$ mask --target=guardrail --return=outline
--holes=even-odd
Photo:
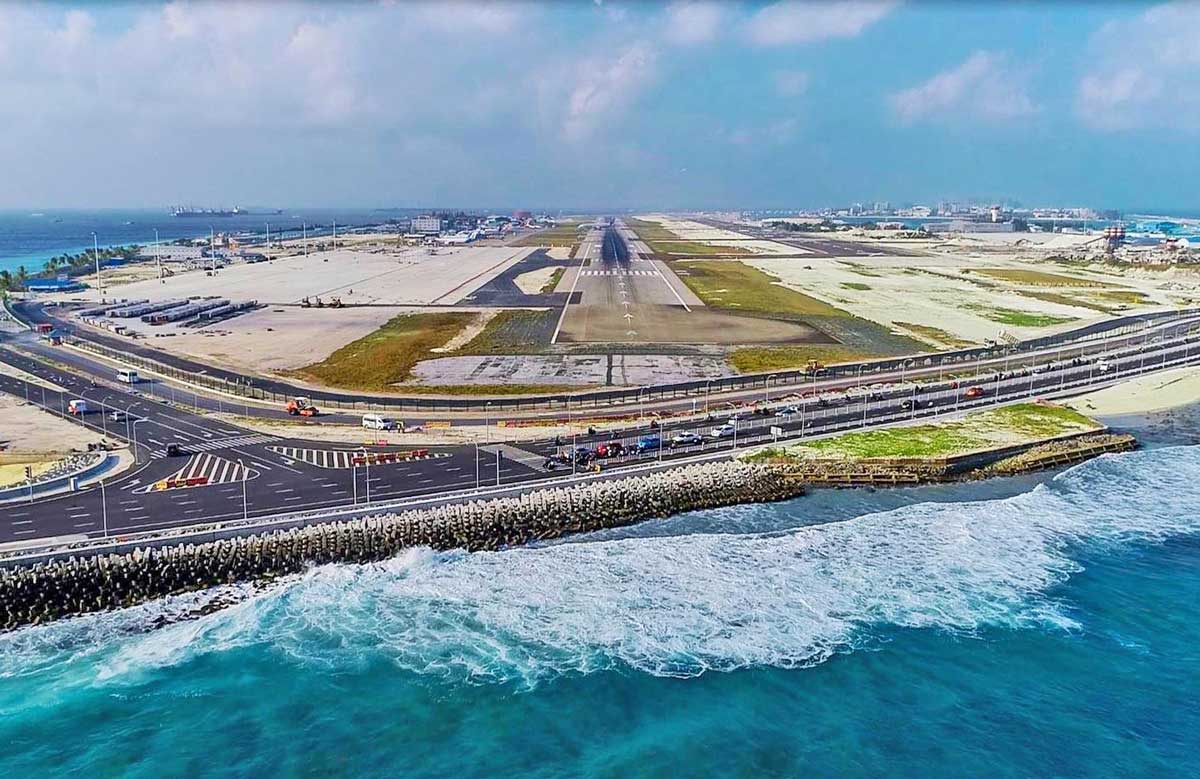
[[[776,441],[814,440],[864,428],[862,417],[833,422],[816,434],[801,429],[777,438],[762,432],[747,435],[740,446],[705,450],[680,458],[615,463],[613,468],[600,473],[579,473],[503,485],[494,485],[345,506],[334,506],[233,520],[206,525],[126,534],[65,544],[49,539],[44,547],[28,547],[0,554],[0,567],[29,564],[84,554],[128,553],[142,547],[161,547],[184,543],[200,543],[255,533],[261,533],[327,521],[334,521],[464,501],[506,496],[571,484],[624,478],[631,475],[725,458]],[[1194,337],[1161,346],[1162,358],[1148,366],[1144,362],[1117,375],[1085,372],[1082,365],[1063,373],[1059,386],[992,396],[961,404],[961,408],[901,411],[870,418],[868,428],[879,429],[908,424],[920,419],[947,418],[984,409],[1026,402],[1035,397],[1046,399],[1066,397],[1111,386],[1134,377],[1155,373],[1167,369],[1200,364],[1200,348],[1190,352],[1190,346],[1200,340]],[[1068,380],[1068,372],[1079,374]]]
[[[290,385],[274,379],[258,379],[207,372],[201,365],[192,371],[140,353],[136,344],[113,346],[117,342],[97,334],[72,332],[64,342],[105,358],[218,393],[281,405],[294,396],[307,396],[318,405],[344,411],[491,412],[553,410],[576,412],[605,407],[661,402],[716,394],[797,386],[814,379],[813,372],[799,369],[684,381],[633,388],[556,393],[517,397],[454,397],[355,395],[328,390]],[[1011,345],[992,345],[940,352],[933,352],[828,366],[820,376],[825,379],[860,376],[898,371],[908,368],[951,367],[991,357],[1011,356],[1053,347],[1065,341],[1083,342],[1129,333],[1158,324],[1200,315],[1200,308],[1187,310],[1154,312],[1111,319],[1052,335],[1027,340]],[[31,320],[36,318],[21,310]]]
[[[31,496],[35,496],[60,489],[70,485],[72,480],[82,480],[94,478],[110,470],[116,463],[118,458],[111,454],[107,454],[99,462],[72,474],[67,474],[40,482],[0,489],[0,503],[15,502],[22,500],[29,500]]]

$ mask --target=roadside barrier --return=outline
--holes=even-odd
[[[623,526],[654,517],[744,503],[784,500],[803,494],[803,485],[763,466],[733,460],[689,465],[638,476],[526,492],[517,496],[468,501],[290,528],[202,543],[138,548],[129,553],[74,557],[0,569],[0,630],[87,613],[125,607],[172,594],[240,581],[265,580],[298,573],[318,564],[379,562],[415,545],[440,549],[492,550],[578,533]]]

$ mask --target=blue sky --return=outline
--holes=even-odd
[[[605,3],[336,3],[0,4],[0,208],[247,204],[264,205],[648,208],[801,207],[874,200],[920,202],[969,197],[1108,207],[1200,208],[1193,183],[1200,172],[1200,6],[1186,3],[732,2]]]

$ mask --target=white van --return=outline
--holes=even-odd
[[[362,416],[362,427],[375,430],[388,431],[397,429],[397,423],[392,419],[375,414],[367,414]]]
[[[136,370],[126,369],[118,369],[117,374],[118,380],[124,383],[131,384],[139,383],[140,379],[138,372]]]

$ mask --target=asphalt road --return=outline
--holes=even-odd
[[[988,373],[954,388],[949,380],[875,385],[847,393],[845,380],[815,383],[812,392],[796,401],[794,411],[777,416],[775,409],[794,402],[776,397],[768,413],[743,415],[731,434],[714,439],[712,431],[729,413],[712,407],[712,419],[698,417],[666,423],[656,430],[638,424],[617,433],[507,444],[431,448],[422,458],[369,466],[355,466],[353,452],[396,453],[401,446],[360,447],[267,436],[200,415],[182,405],[151,399],[137,390],[104,383],[94,387],[89,379],[2,348],[0,360],[64,388],[63,393],[0,374],[0,390],[60,414],[73,397],[127,412],[128,421],[112,423],[100,412],[74,420],[124,441],[136,437],[140,464],[131,471],[75,493],[0,505],[0,543],[44,538],[112,535],[311,509],[364,505],[369,488],[371,502],[434,495],[481,486],[531,485],[570,470],[570,466],[549,473],[542,467],[547,456],[615,439],[631,449],[643,436],[657,436],[642,452],[604,462],[605,469],[732,449],[771,440],[773,426],[789,436],[812,436],[983,407],[1002,401],[1059,393],[1180,364],[1200,363],[1200,336],[1177,330],[1174,338],[1162,333],[1144,340],[1109,344],[1107,371],[1098,370],[1095,358],[1043,356],[1039,364]],[[213,484],[160,491],[146,489],[163,478],[203,472]],[[706,437],[702,444],[670,448],[669,438],[686,430]],[[162,456],[169,443],[179,444],[186,454],[177,457]],[[967,387],[982,386],[983,397],[966,398]]]

